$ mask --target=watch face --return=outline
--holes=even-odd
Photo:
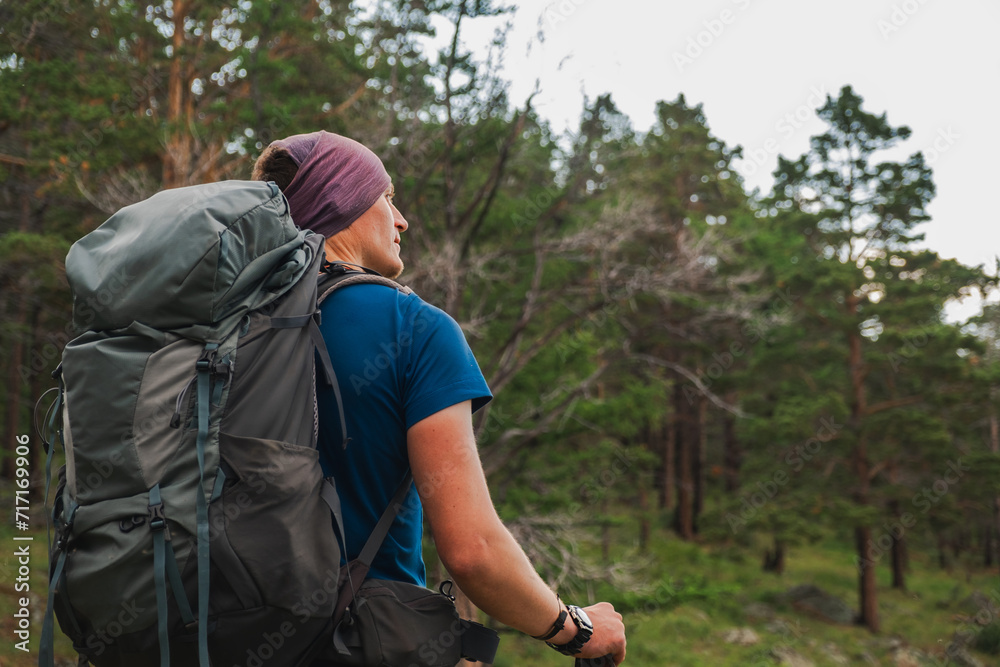
[[[588,615],[582,609],[578,607],[574,607],[573,609],[575,612],[574,617],[578,625],[585,627],[586,629],[593,630],[593,624]]]

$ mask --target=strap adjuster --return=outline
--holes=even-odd
[[[79,506],[74,502],[70,500],[70,507],[68,515],[59,527],[57,527],[56,538],[56,549],[59,551],[65,551],[72,539],[71,535],[76,512]]]
[[[196,362],[196,369],[199,371],[212,371],[216,354],[216,349],[202,349],[201,354]]]
[[[162,502],[148,507],[149,526],[151,530],[158,531],[166,529],[167,526],[164,511],[164,506]]]
[[[231,370],[230,365],[225,356],[221,362],[216,363],[217,347],[210,349],[203,349],[200,356],[195,364],[197,371],[207,371],[214,375],[223,375],[228,376]]]

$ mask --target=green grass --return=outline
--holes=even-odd
[[[786,572],[780,576],[761,571],[761,548],[681,543],[668,530],[655,533],[648,555],[636,553],[628,526],[617,528],[612,558],[627,565],[643,565],[643,579],[661,594],[640,596],[599,588],[593,592],[594,599],[609,598],[624,611],[629,639],[628,664],[638,666],[719,666],[762,667],[776,664],[771,651],[783,645],[812,660],[819,667],[834,666],[830,645],[853,665],[866,663],[866,655],[881,665],[894,665],[892,639],[936,657],[944,665],[944,650],[969,613],[960,603],[976,590],[989,594],[1000,589],[997,571],[978,570],[949,573],[915,554],[906,592],[891,590],[888,563],[878,564],[881,634],[873,635],[861,627],[836,625],[801,614],[777,596],[796,584],[811,583],[857,607],[857,580],[849,541],[832,536],[816,544],[793,548],[788,552]],[[20,594],[14,590],[17,568],[14,535],[24,535],[5,522],[0,529],[0,665],[14,667],[35,665],[47,589],[44,524],[39,511],[32,517],[31,638],[29,655],[14,649],[14,614]],[[496,667],[567,667],[572,663],[537,641],[504,629]],[[751,627],[761,640],[756,645],[744,647],[726,643],[722,638],[727,629]],[[76,665],[68,639],[57,634],[57,664]],[[773,613],[773,620],[747,615],[751,604],[766,605]],[[579,592],[563,596],[576,604],[588,604],[587,595]],[[1000,664],[997,656],[973,652],[986,665]],[[12,507],[8,494],[0,494],[0,505]],[[588,546],[588,555],[596,556],[600,551]],[[989,645],[992,635],[983,634],[984,645]]]
[[[976,590],[988,593],[1000,587],[997,570],[949,573],[915,555],[907,581],[908,591],[892,590],[888,563],[881,563],[878,574],[881,633],[874,635],[862,627],[836,625],[801,613],[780,599],[779,594],[798,584],[814,584],[857,608],[857,577],[849,542],[832,540],[792,549],[788,552],[785,573],[781,576],[761,571],[761,550],[684,543],[663,532],[651,547],[650,576],[677,581],[707,581],[704,597],[644,606],[633,599],[623,601],[631,609],[624,614],[629,637],[628,664],[640,666],[729,666],[750,667],[778,665],[771,652],[782,645],[813,661],[818,667],[866,664],[895,665],[894,652],[897,645],[916,649],[945,664],[944,652],[956,630],[967,627],[962,601]],[[567,665],[566,659],[522,635],[504,633],[496,667]],[[752,628],[761,641],[746,648],[724,642],[725,631],[742,627]],[[775,614],[771,620],[748,616],[747,609],[754,603],[765,605]],[[1000,664],[998,656],[972,651],[986,665]],[[990,644],[990,634],[984,633],[983,644]],[[625,549],[618,557],[633,558]]]

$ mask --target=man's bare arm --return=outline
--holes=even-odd
[[[442,561],[455,581],[476,605],[494,618],[529,635],[541,635],[548,632],[560,611],[553,593],[536,572],[521,548],[499,518],[492,503],[474,440],[470,403],[466,401],[447,408],[413,425],[407,433],[408,454],[416,485]],[[594,625],[594,633],[581,654],[582,658],[613,654],[617,665],[625,658],[625,635],[621,617],[608,602],[585,608]],[[559,645],[569,641],[578,633],[575,624],[567,618],[566,627],[550,641]]]

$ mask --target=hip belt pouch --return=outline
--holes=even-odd
[[[349,667],[453,667],[463,658],[489,663],[493,662],[499,642],[498,633],[481,625],[459,618],[452,597],[410,583],[380,580],[366,580],[353,595],[353,602],[336,628],[332,645],[328,647],[320,663]]]
[[[336,658],[338,664],[354,667],[395,667],[403,665],[425,667],[454,667],[462,657],[462,638],[464,626],[450,597],[422,587],[404,582],[366,580],[357,591],[353,603],[336,630],[332,658]],[[350,655],[342,654],[345,647]]]
[[[372,562],[412,482],[412,475],[408,472],[369,538],[359,557],[341,569],[338,596],[333,618],[335,628],[332,640],[314,667],[333,665],[348,667],[453,667],[463,658],[492,664],[499,642],[496,631],[459,617],[452,596],[444,593],[451,582],[442,584],[440,593],[412,583],[366,578]],[[329,500],[343,543],[343,529],[338,500],[330,493]]]

